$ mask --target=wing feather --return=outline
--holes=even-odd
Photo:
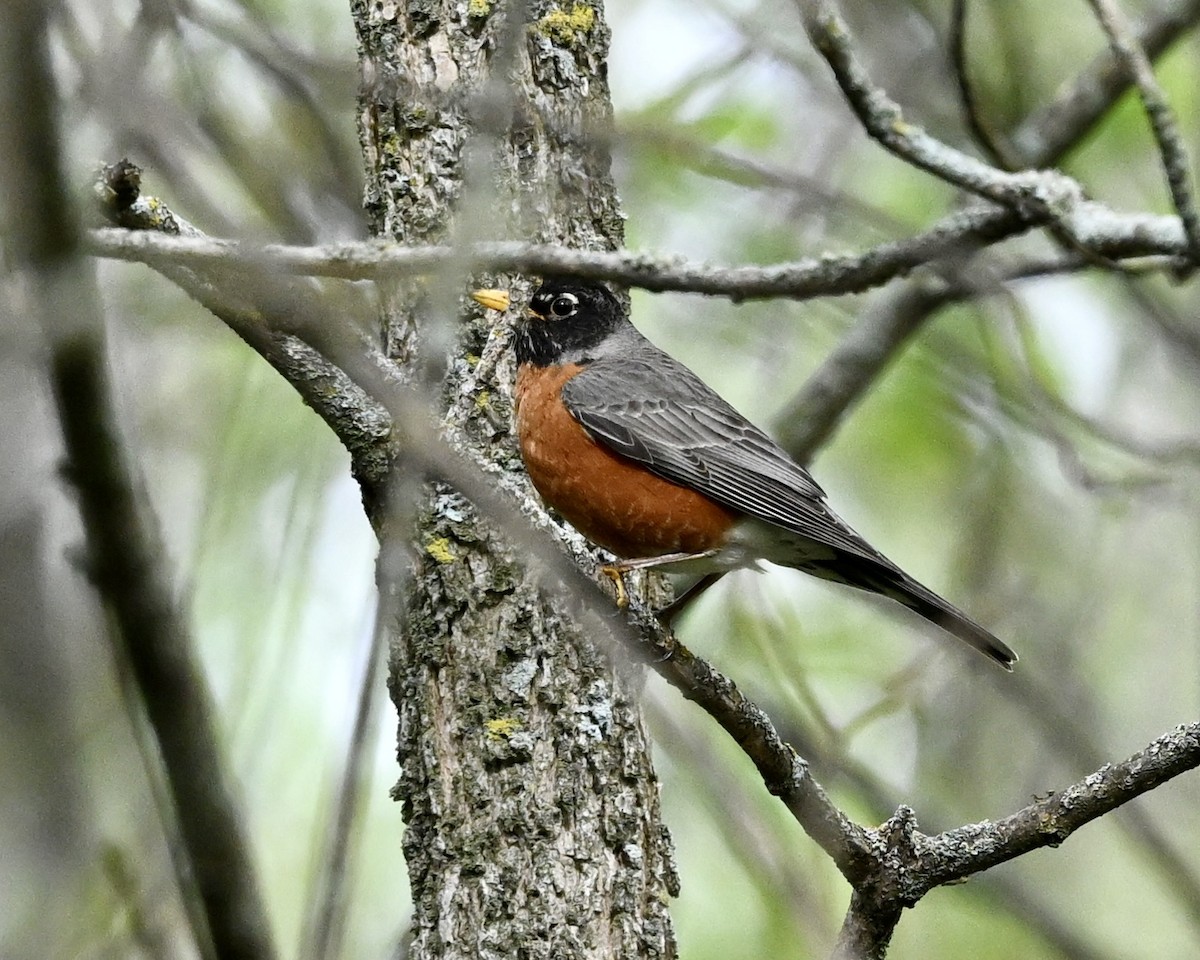
[[[727,507],[769,524],[774,524],[833,551],[834,563],[792,562],[809,573],[889,596],[956,636],[1009,670],[1017,657],[1010,648],[960,610],[906,574],[842,521],[826,503],[824,492],[811,476],[766,434],[752,425],[692,372],[635,333],[636,341],[620,343],[620,353],[591,360],[584,371],[565,383],[562,396],[569,411],[596,441],[645,466],[661,477],[696,490]]]
[[[883,558],[828,508],[822,488],[775,441],[745,419],[688,368],[646,343],[636,356],[596,360],[564,386],[563,399],[569,411],[594,438],[617,453],[641,463],[665,479],[698,490],[723,505],[840,550],[876,561]]]

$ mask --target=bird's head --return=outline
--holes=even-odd
[[[594,355],[597,347],[612,333],[628,322],[621,302],[604,284],[567,277],[547,277],[531,298],[523,315],[517,320],[514,346],[518,362],[544,366],[585,362]],[[508,292],[497,290],[478,290],[471,295],[475,300],[490,309],[505,310],[510,304]]]

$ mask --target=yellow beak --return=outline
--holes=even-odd
[[[510,304],[510,296],[507,291],[496,289],[480,289],[471,293],[471,297],[477,302],[486,308],[498,311],[506,311]]]

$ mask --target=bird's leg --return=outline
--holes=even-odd
[[[634,570],[704,559],[716,555],[719,551],[714,549],[700,553],[676,553],[650,557],[618,561],[601,567],[600,572],[612,579],[616,589],[616,603],[619,608],[624,609],[629,605],[628,595],[624,585],[623,575]],[[686,599],[693,591],[689,590],[681,600]],[[665,610],[675,606],[681,602],[677,600]],[[708,578],[704,577],[701,582]]]
[[[617,564],[600,566],[600,572],[610,578],[615,586],[616,594],[616,604],[618,608],[623,609],[627,608],[629,603],[628,596],[624,582],[624,575],[626,569]]]
[[[669,626],[673,624],[674,619],[678,616],[705,591],[716,583],[725,575],[725,571],[714,571],[703,575],[699,578],[670,603],[655,612],[655,616],[663,623]]]

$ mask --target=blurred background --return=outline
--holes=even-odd
[[[785,571],[731,576],[705,595],[679,627],[682,639],[764,705],[852,817],[875,824],[906,802],[927,832],[1006,814],[1135,750],[1200,710],[1200,297],[1195,283],[1095,270],[1016,285],[936,311],[813,461],[837,511],[888,555],[993,629],[1022,655],[1013,677],[863,596]],[[220,324],[146,267],[99,263],[122,426],[142,470],[219,705],[224,747],[241,789],[277,937],[286,957],[302,955],[327,825],[371,642],[374,544],[340,445],[286,384]],[[103,636],[104,622],[76,562],[82,532],[58,471],[59,444],[33,335],[6,323],[0,346],[0,603],[11,663],[0,672],[0,957],[189,957],[160,805]],[[780,0],[617,0],[607,4],[616,123],[615,166],[632,248],[727,264],[767,263],[856,250],[922,230],[961,201],[951,188],[906,166],[866,140],[804,36],[796,7]],[[55,21],[55,53],[74,179],[83,186],[95,164],[128,156],[145,168],[145,188],[213,235],[306,243],[362,237],[352,23],[342,0],[119,0],[62,3]],[[902,920],[890,957],[1183,958],[1200,953],[1200,781],[1193,773],[1049,849],[932,895]],[[651,677],[646,702],[684,889],[674,911],[684,958],[826,955],[849,893],[833,867],[766,793],[749,763],[697,709]],[[896,309],[908,287],[898,282],[863,296],[740,304],[695,296],[634,294],[635,322],[761,425],[787,436],[790,402],[856,320]],[[1001,136],[1058,94],[1105,46],[1086,5],[1008,0],[970,6],[966,50],[981,116]],[[971,150],[950,55],[951,0],[843,1],[874,77],[934,135]],[[392,802],[394,718],[380,682],[342,955],[367,960],[395,955],[407,908],[399,807]],[[1062,161],[1093,195],[1121,210],[1171,212],[1157,156],[1137,99],[1127,95]],[[1200,67],[1199,10],[1187,13],[1158,73],[1195,148]],[[997,263],[1055,249],[1036,236],[1007,244]],[[1131,16],[1200,8],[1196,3],[1126,3]]]

